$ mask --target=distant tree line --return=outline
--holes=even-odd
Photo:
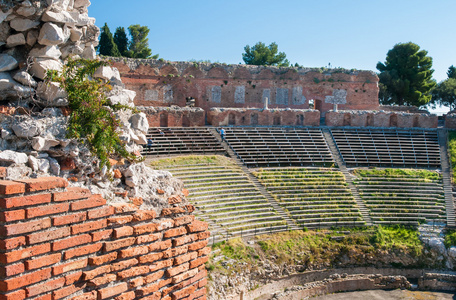
[[[134,25],[128,26],[129,38],[124,27],[118,27],[113,36],[106,22],[105,24],[101,29],[100,39],[98,49],[99,54],[101,55],[117,57],[142,58],[149,58],[156,59],[160,56],[158,54],[152,55],[152,52],[148,45],[148,36],[150,29],[146,26]]]

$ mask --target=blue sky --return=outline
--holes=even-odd
[[[327,66],[359,69],[376,71],[376,62],[385,60],[387,52],[397,43],[412,41],[427,51],[433,59],[434,77],[438,82],[447,78],[446,73],[450,65],[456,65],[456,0],[450,0],[291,0],[274,1],[268,0],[169,0],[165,1],[147,0],[92,0],[92,4],[89,8],[89,15],[97,19],[96,25],[102,27],[106,21],[113,33],[118,26],[127,27],[133,23],[150,27],[149,40],[150,48],[162,58],[173,61],[200,60],[233,64],[241,63],[245,45],[252,46],[259,41],[266,43],[277,42],[280,51],[285,52],[291,63],[298,63],[306,67],[320,67]]]

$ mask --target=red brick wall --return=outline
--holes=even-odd
[[[154,211],[141,210],[133,204],[106,205],[106,200],[82,188],[68,187],[67,181],[61,178],[49,177],[17,181],[0,180],[0,250],[0,300],[16,300],[29,299],[52,300],[60,299],[87,300],[114,299],[119,300],[146,299],[206,299],[206,272],[204,264],[211,249],[207,246],[209,235],[207,223],[195,220],[192,214],[193,206],[181,204],[181,195],[170,196],[170,207],[163,209],[159,218]]]
[[[263,98],[263,89],[270,89],[269,108],[286,108],[305,109],[309,108],[309,99],[318,100],[316,106],[321,112],[325,112],[333,108],[333,104],[325,103],[325,97],[332,95],[334,89],[347,89],[347,104],[340,104],[339,109],[373,110],[378,109],[378,77],[372,72],[365,71],[349,72],[339,72],[329,70],[325,73],[315,71],[257,66],[209,64],[198,64],[186,62],[163,62],[152,60],[145,60],[119,59],[112,58],[115,67],[119,69],[123,82],[127,88],[136,92],[135,105],[140,106],[185,106],[187,97],[192,97],[196,99],[196,106],[202,108],[207,112],[213,107],[254,108],[260,108],[264,107]],[[302,104],[293,104],[292,97],[294,87],[302,87],[302,94],[307,100]],[[276,103],[276,91],[279,88],[288,90],[288,105]],[[210,89],[214,86],[220,87],[222,100],[218,103],[212,101]],[[244,103],[237,103],[235,99],[236,89],[242,85],[245,89],[245,96]],[[169,100],[165,95],[168,90],[172,89],[173,99]]]
[[[199,110],[195,111],[182,109],[183,110],[175,109],[165,109],[155,108],[152,110],[146,110],[142,111],[147,115],[148,122],[150,127],[198,127],[205,126],[205,113],[203,110]]]
[[[414,127],[425,128],[437,128],[438,124],[438,117],[434,115],[419,113],[404,113],[398,112],[376,111],[336,111],[338,112],[331,111],[326,113],[325,120],[327,126],[342,126],[365,127],[389,127],[410,128]]]

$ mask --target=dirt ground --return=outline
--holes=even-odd
[[[439,300],[456,299],[456,294],[452,293],[426,292],[417,291],[399,290],[386,291],[384,290],[368,290],[370,291],[351,292],[334,294],[311,298],[313,300]]]

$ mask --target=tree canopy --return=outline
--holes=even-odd
[[[247,44],[244,48],[245,53],[242,54],[242,57],[245,63],[249,65],[259,65],[276,66],[285,67],[289,66],[289,62],[286,58],[286,54],[283,52],[278,52],[278,45],[274,42],[267,46],[261,42],[257,42],[252,48]]]
[[[433,71],[432,66],[432,59],[426,50],[420,50],[419,46],[411,42],[396,44],[392,49],[388,51],[385,63],[378,62],[377,68],[380,72],[379,75],[380,83],[384,86],[380,98],[381,104],[391,104],[417,106],[426,105],[432,98],[431,92],[437,83],[432,78]]]
[[[452,110],[456,109],[456,69],[454,66],[450,66],[448,72],[447,71],[448,78],[438,83],[438,84],[435,88],[432,93],[433,97],[431,103],[433,106],[440,105],[449,107]]]
[[[98,49],[100,55],[119,57],[121,55],[115,42],[114,41],[112,34],[106,22],[103,27],[101,29],[100,39]]]
[[[115,32],[114,37],[114,41],[117,46],[121,56],[125,56],[124,57],[128,55],[128,47],[129,41],[124,27],[118,27]]]
[[[137,24],[136,25],[132,25],[128,27],[131,38],[129,45],[129,57],[136,58],[150,58],[157,59],[159,55],[157,54],[152,57],[152,52],[148,45],[148,40],[147,36],[151,30],[146,26],[141,26]]]

